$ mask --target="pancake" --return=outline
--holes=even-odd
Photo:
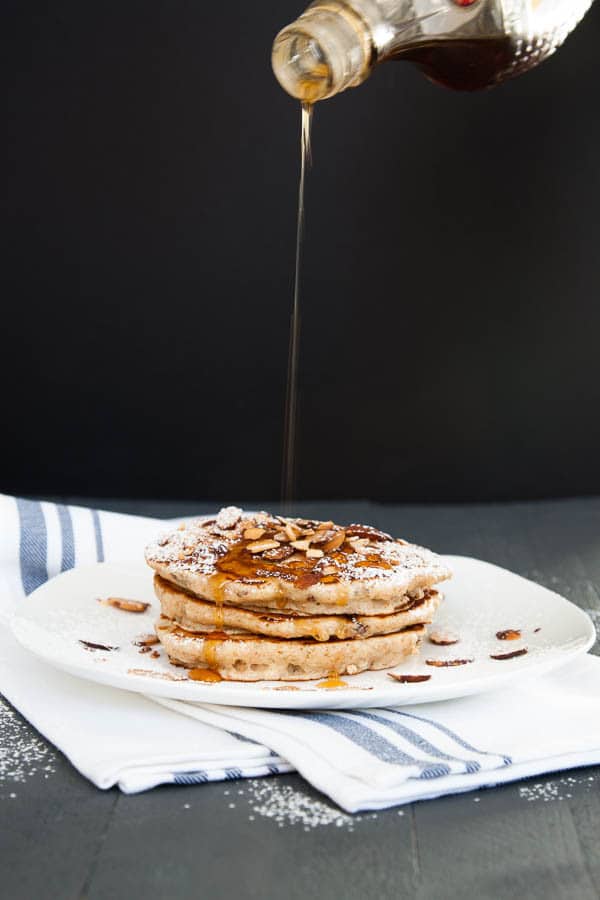
[[[185,631],[166,618],[161,618],[156,625],[156,632],[172,663],[190,668],[205,667],[227,680],[244,681],[276,680],[297,681],[326,678],[333,672],[339,675],[351,675],[367,670],[381,669],[395,666],[416,650],[424,633],[424,625],[413,625],[400,632],[369,637],[362,640],[331,640],[323,643],[304,638],[289,640],[252,634],[232,629],[206,635],[195,634]]]
[[[381,615],[400,611],[409,599],[421,599],[423,591],[451,576],[450,570],[440,557],[426,549],[391,536],[369,526],[357,525],[341,526],[328,522],[273,516],[266,513],[247,514],[232,506],[220,511],[216,518],[185,523],[146,547],[146,561],[161,577],[196,596],[215,603],[263,612],[289,612],[305,615]]]
[[[364,616],[340,614],[333,616],[307,616],[258,612],[240,607],[221,605],[195,597],[156,575],[154,581],[155,594],[160,601],[162,615],[190,632],[203,632],[234,628],[261,635],[288,639],[309,637],[319,641],[326,641],[333,637],[340,639],[364,639],[371,636],[398,632],[410,625],[431,623],[442,596],[435,590],[426,591],[421,599],[413,600],[407,599],[401,611],[389,614]]]

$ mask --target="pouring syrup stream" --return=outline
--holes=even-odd
[[[313,107],[311,103],[304,102],[301,107],[301,160],[298,198],[293,299],[290,328],[283,448],[281,491],[284,514],[289,515],[294,498],[296,478],[296,442],[298,403],[298,373],[300,326],[300,310],[299,306],[300,290],[301,253],[304,224],[304,201],[306,172],[311,160],[311,151],[310,138]]]

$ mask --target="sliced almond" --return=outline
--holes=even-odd
[[[124,611],[135,613],[143,613],[150,605],[149,603],[140,601],[114,597],[110,597],[98,600],[103,605],[112,607]]]
[[[305,538],[313,536],[316,533],[314,529],[304,529],[300,532],[300,536]]]
[[[297,539],[299,535],[299,529],[298,529],[290,523],[287,523],[284,528],[286,534],[289,541],[293,541]]]
[[[295,552],[289,544],[284,544],[284,545],[264,552],[263,557],[270,560],[277,561],[281,561],[290,558]]]
[[[186,524],[187,523],[183,522],[177,527],[177,530],[181,530],[179,531],[185,530],[186,526]]]
[[[278,548],[280,546],[278,541],[272,540],[266,539],[268,540],[256,541],[248,544],[247,549],[253,554],[261,553],[265,551]]]
[[[299,551],[307,551],[310,546],[310,540],[296,540],[291,542],[291,546],[295,549]]]
[[[328,553],[337,550],[344,542],[346,538],[345,531],[341,531],[325,544],[323,548],[326,553]]]
[[[328,565],[328,566],[323,567],[321,571],[322,575],[326,576],[330,575],[337,574],[338,570],[336,566],[332,565]]]
[[[227,530],[232,528],[239,522],[242,517],[242,510],[234,506],[230,506],[221,509],[216,518],[216,524],[219,528]]]
[[[311,544],[322,544],[330,540],[335,536],[335,532],[330,529],[325,531],[318,530],[315,535],[311,539]]]
[[[328,530],[334,527],[334,523],[331,521],[326,521],[328,522],[323,522],[319,523],[318,527],[318,531],[321,531]]]
[[[368,541],[364,540],[359,540],[352,543],[352,545],[354,552],[363,555],[367,554],[373,549],[368,546]]]
[[[324,552],[322,550],[315,548],[311,548],[306,551],[306,556],[309,558],[320,558],[324,556]]]
[[[245,530],[243,534],[244,539],[252,541],[255,541],[261,538],[265,534],[265,529],[253,527],[250,527]]]
[[[371,526],[367,526],[353,523],[347,526],[346,529],[347,535],[362,538],[366,538],[370,540],[381,541],[393,541],[392,537],[388,534],[377,529]]]
[[[440,630],[432,631],[428,636],[430,642],[435,645],[442,646],[449,646],[458,643],[460,639],[456,633],[450,631]]]
[[[172,681],[187,681],[187,677],[179,676],[173,674],[169,672],[160,672],[153,670],[141,669],[137,668],[127,669],[127,674],[138,675],[144,675],[156,678]]]
[[[278,532],[273,535],[273,539],[283,543],[288,542],[290,539],[287,533],[283,531],[279,531],[281,532]]]
[[[159,643],[158,637],[154,634],[149,633],[141,635],[133,641],[134,646],[143,647],[149,647]]]

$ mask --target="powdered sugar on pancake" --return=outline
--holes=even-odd
[[[328,522],[272,516],[265,512],[249,514],[230,506],[213,519],[191,521],[164,535],[146,548],[146,560],[162,577],[185,588],[198,596],[221,603],[233,603],[258,609],[287,609],[306,614],[344,611],[368,614],[394,611],[399,607],[407,594],[413,594],[449,577],[451,573],[439,556],[424,548],[399,540],[368,526],[357,525],[341,526]]]

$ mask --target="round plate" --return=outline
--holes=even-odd
[[[424,639],[419,653],[392,669],[343,677],[348,687],[329,689],[317,687],[317,682],[233,682],[207,683],[188,680],[186,670],[170,664],[159,644],[143,654],[134,642],[143,634],[151,633],[160,608],[152,590],[152,572],[142,565],[129,567],[107,563],[73,569],[52,579],[23,600],[12,622],[13,632],[21,645],[51,665],[80,677],[118,688],[177,699],[240,706],[313,709],[394,706],[435,701],[489,691],[560,666],[589,649],[595,641],[595,629],[589,617],[565,598],[506,570],[472,558],[447,556],[455,577],[441,588],[446,596],[430,631],[452,630],[461,638],[457,645],[442,647]],[[108,596],[142,600],[151,604],[145,613],[124,612],[97,602]],[[430,675],[428,680],[418,683],[397,683],[388,673]],[[425,661],[459,659],[473,660],[464,666],[432,667]],[[526,647],[528,652],[508,660],[493,660],[491,654],[506,653]],[[507,629],[521,630],[521,639],[499,640],[495,633]],[[118,649],[107,650],[85,647],[82,640]]]

